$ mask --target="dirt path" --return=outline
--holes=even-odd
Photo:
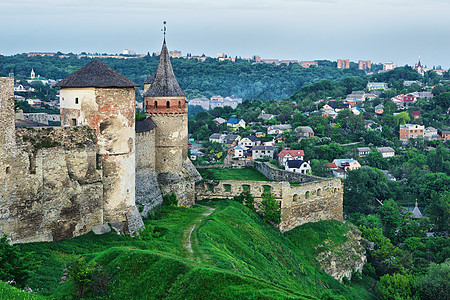
[[[193,243],[196,245],[197,243],[197,239],[196,235],[198,227],[197,225],[201,223],[202,221],[206,220],[206,218],[214,212],[215,208],[208,207],[204,206],[201,206],[207,209],[209,209],[208,210],[197,218],[192,225],[187,228],[186,229],[183,234],[183,243],[182,241],[183,246],[188,253],[187,254],[188,257],[195,260],[201,260],[200,256],[202,256],[198,253],[194,253],[194,252]]]

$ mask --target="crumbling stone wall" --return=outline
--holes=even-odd
[[[8,172],[0,172],[0,234],[7,233],[13,242],[53,241],[76,236],[88,232],[95,226],[103,224],[103,192],[102,173],[97,164],[97,151],[95,140],[91,140],[94,132],[88,128],[78,128],[74,130],[67,128],[26,128],[18,129],[17,139],[17,146],[0,160],[2,165],[7,166]]]
[[[289,182],[285,181],[280,182],[272,181],[235,181],[231,180],[213,181],[204,181],[196,185],[196,192],[197,200],[216,198],[232,198],[246,191],[250,192],[254,197],[255,201],[255,206],[259,211],[262,201],[262,195],[266,192],[272,193],[277,201],[279,201],[282,215],[280,224],[278,226],[281,232],[287,231],[307,222],[315,222],[321,220],[335,219],[341,221],[343,220],[343,193],[341,181],[338,179],[322,179],[323,180],[313,182],[300,184],[292,186]]]
[[[276,168],[268,163],[266,162],[259,162],[253,161],[252,165],[258,170],[266,176],[269,180],[280,181],[287,181],[293,183],[311,182],[319,180],[322,180],[322,178],[310,175],[298,173],[293,172]]]

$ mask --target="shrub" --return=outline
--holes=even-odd
[[[276,201],[274,196],[270,193],[264,193],[262,197],[263,198],[261,212],[263,216],[267,221],[272,222],[276,224],[279,224],[281,220],[281,209],[280,209],[278,201]]]
[[[77,288],[77,296],[83,298],[86,294],[91,292],[103,294],[106,292],[106,286],[108,279],[103,272],[101,267],[96,262],[89,264],[86,261],[84,257],[82,257],[72,263],[68,268],[69,279],[70,278],[74,281]]]
[[[177,206],[178,204],[178,200],[176,194],[172,192],[171,194],[166,194],[163,198],[163,205],[166,206]]]

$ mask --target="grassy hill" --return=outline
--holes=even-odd
[[[54,299],[76,299],[77,290],[74,282],[71,278],[59,286],[65,268],[82,255],[91,266],[98,266],[98,272],[91,284],[92,288],[86,295],[90,298],[135,299],[158,299],[162,298],[177,299],[314,299],[318,298],[369,299],[373,297],[360,286],[350,286],[342,284],[320,270],[314,257],[319,251],[316,246],[326,239],[337,245],[345,240],[344,234],[348,231],[347,225],[334,221],[323,221],[311,226],[302,226],[286,234],[282,234],[259,218],[256,214],[237,202],[226,201],[204,201],[192,208],[176,207],[161,207],[152,218],[145,220],[146,228],[139,237],[121,236],[111,232],[100,236],[91,233],[77,238],[57,242],[24,244],[20,245],[23,251],[33,251],[36,259],[40,261],[41,266],[34,275],[28,286],[41,295]]]

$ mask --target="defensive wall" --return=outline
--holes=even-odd
[[[281,232],[288,231],[298,226],[308,222],[315,222],[321,220],[335,219],[341,221],[343,220],[343,193],[342,184],[339,179],[329,179],[291,172],[275,168],[266,163],[261,163],[257,162],[253,165],[264,174],[270,180],[266,181],[247,181],[225,180],[217,181],[205,180],[197,184],[196,189],[196,196],[198,201],[215,198],[222,199],[230,199],[241,194],[243,192],[249,192],[254,196],[256,209],[260,210],[262,202],[262,197],[264,193],[272,193],[279,203],[281,210],[281,221],[278,227]]]

